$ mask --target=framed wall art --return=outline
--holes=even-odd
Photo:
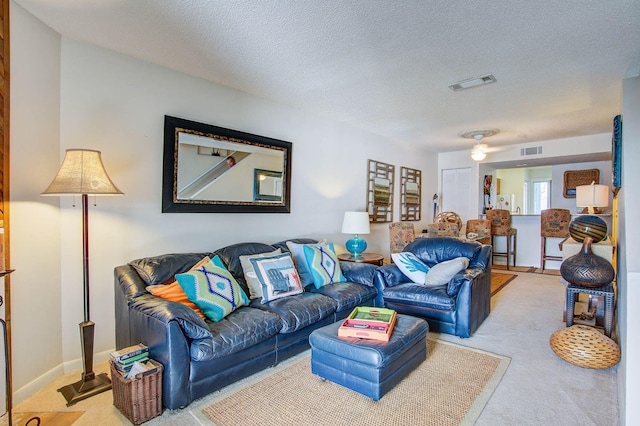
[[[564,172],[563,193],[564,198],[576,198],[576,186],[587,185],[592,183],[599,184],[600,180],[600,169],[588,169],[586,170],[568,170]]]
[[[367,208],[371,222],[393,222],[394,174],[395,176],[395,166],[385,163],[373,160],[368,160],[367,171],[368,178],[367,191]]]
[[[614,118],[613,123],[612,150],[612,185],[613,195],[616,196],[621,187],[621,168],[622,146],[622,118],[620,114]]]
[[[419,221],[421,218],[421,170],[414,169],[405,167],[401,167],[400,184],[400,221]]]

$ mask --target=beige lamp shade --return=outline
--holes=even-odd
[[[592,184],[590,185],[582,185],[576,187],[576,207],[608,207],[609,195],[609,187],[605,185]]]
[[[68,149],[62,164],[56,176],[42,195],[78,195],[82,194],[93,195],[121,195],[123,194],[114,184],[109,177],[102,163],[100,151],[81,149]]]
[[[343,222],[342,229],[342,233],[349,234],[370,234],[370,229],[369,214],[366,212],[345,212]]]

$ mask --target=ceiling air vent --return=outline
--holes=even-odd
[[[539,146],[535,147],[521,148],[521,156],[525,156],[542,154],[542,146]]]

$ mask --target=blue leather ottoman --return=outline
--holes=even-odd
[[[397,321],[389,342],[385,342],[367,339],[344,337],[338,337],[338,331],[341,321],[332,324],[313,331],[310,336],[312,373],[374,399],[378,400],[395,386],[426,358],[426,338],[429,326],[425,320],[405,315],[397,314]]]

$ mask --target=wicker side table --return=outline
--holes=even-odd
[[[580,293],[596,296],[602,296],[605,302],[604,309],[604,329],[606,337],[611,337],[614,316],[615,302],[615,289],[613,284],[611,283],[605,286],[594,288],[588,288],[568,283],[566,291],[566,326],[569,327],[573,325],[574,315],[574,309],[577,296]]]

